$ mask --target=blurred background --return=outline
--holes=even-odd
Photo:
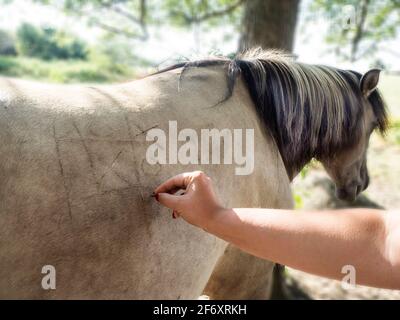
[[[379,87],[389,107],[391,125],[386,137],[373,134],[368,156],[371,184],[355,203],[348,203],[337,200],[334,195],[334,188],[319,164],[313,162],[305,168],[292,184],[297,209],[357,207],[400,208],[400,0],[116,0],[0,0],[0,76],[18,77],[56,83],[107,83],[131,80],[178,61],[218,54],[232,56],[239,51],[255,46],[266,48],[279,48],[293,53],[299,61],[327,65],[364,72],[373,67],[383,69]],[[290,269],[281,270],[276,292],[286,298],[309,299],[339,298],[372,299],[377,298],[400,299],[400,291],[381,290],[363,287],[343,288],[339,282],[312,276]]]

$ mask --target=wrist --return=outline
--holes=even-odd
[[[230,208],[229,208],[220,207],[216,208],[211,216],[205,224],[205,225],[203,229],[208,232],[214,234],[218,233],[219,228],[223,225],[224,221],[226,221],[228,217],[228,216],[232,214],[232,209]]]

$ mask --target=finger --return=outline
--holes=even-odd
[[[184,184],[184,174],[180,174],[170,178],[157,187],[154,191],[156,194],[159,193],[168,193],[172,191],[177,189],[186,188]]]
[[[176,187],[176,188],[171,189],[167,192],[170,194],[177,195],[183,194],[181,193],[184,192],[182,188],[180,187]]]
[[[187,172],[175,176],[167,180],[156,188],[154,191],[156,193],[171,193],[172,190],[186,189],[186,188],[190,181],[189,177],[190,177],[192,173],[188,172]]]
[[[183,199],[181,198],[185,196],[180,196],[172,195],[168,193],[158,193],[157,196],[157,201],[161,203],[163,205],[167,207],[176,211],[180,210],[179,209],[179,205]]]

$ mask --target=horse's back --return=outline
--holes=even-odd
[[[225,243],[179,220],[171,220],[168,210],[160,208],[150,196],[154,186],[175,173],[201,168],[213,177],[221,196],[229,206],[258,206],[281,207],[291,204],[288,183],[280,157],[273,142],[260,126],[244,87],[239,87],[229,102],[213,107],[224,96],[225,84],[223,73],[212,69],[204,72],[195,71],[179,84],[179,73],[170,72],[138,81],[119,85],[90,87],[45,85],[9,79],[0,79],[0,253],[0,297],[45,298],[195,298],[204,287],[216,261],[225,248]],[[168,120],[176,120],[179,128],[255,128],[255,172],[248,176],[234,176],[234,165],[150,165],[146,159],[147,142],[146,134],[150,128],[159,128],[168,133]],[[44,265],[53,265],[56,271],[56,290],[44,290],[40,284],[44,276],[41,272]]]

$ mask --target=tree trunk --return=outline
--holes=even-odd
[[[361,13],[359,19],[357,19],[356,31],[354,37],[352,41],[351,52],[350,61],[353,62],[357,59],[357,55],[359,47],[359,44],[363,36],[364,32],[365,23],[368,12],[368,8],[370,1],[371,0],[363,0],[360,5],[360,9]]]
[[[241,36],[239,47],[241,51],[252,47],[259,46],[263,48],[276,48],[283,49],[287,51],[292,51],[293,47],[295,30],[300,0],[247,0],[245,4]]]

